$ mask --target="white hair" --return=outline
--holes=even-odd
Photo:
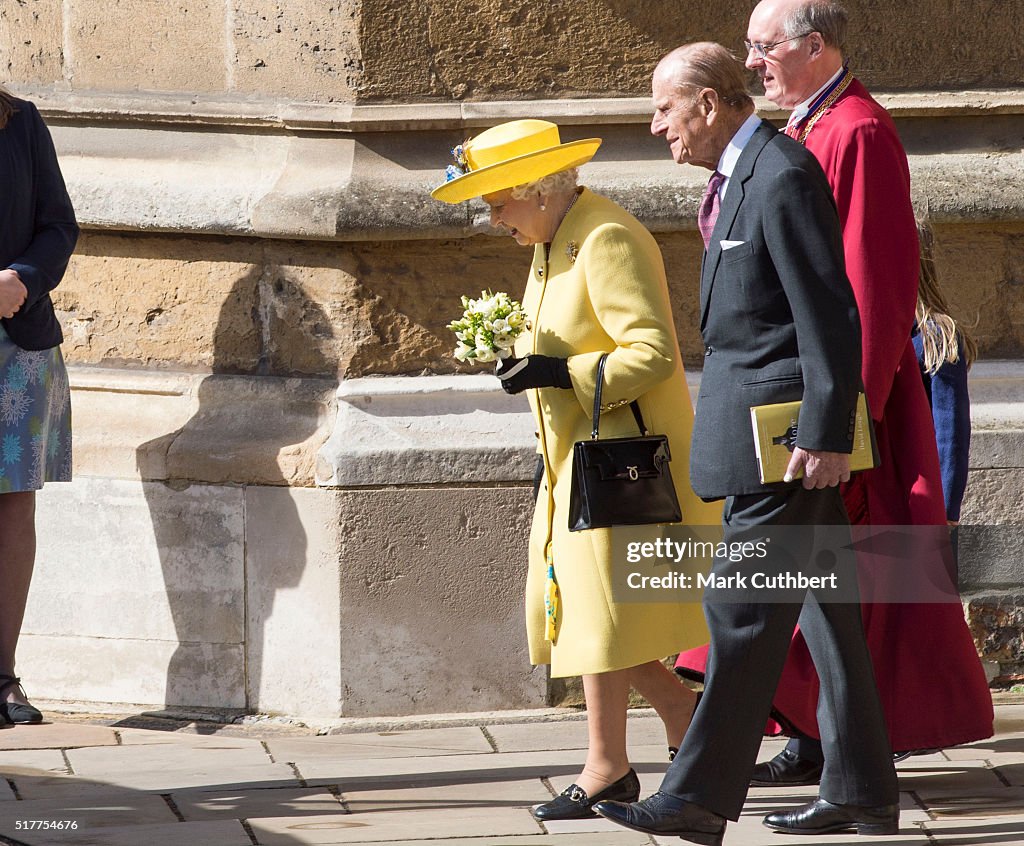
[[[537,180],[516,186],[511,189],[511,196],[518,200],[526,199],[532,195],[541,196],[550,196],[570,193],[577,188],[578,174],[578,168],[572,168],[547,175]]]

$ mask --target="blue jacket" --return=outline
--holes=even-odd
[[[931,408],[936,436],[947,517],[948,521],[959,521],[967,481],[971,432],[970,406],[967,367],[962,357],[955,363],[944,362],[933,376],[927,375],[924,370],[922,338],[916,327],[912,338]]]
[[[14,100],[16,111],[0,133],[0,249],[0,267],[16,269],[28,292],[26,301],[14,316],[1,322],[12,341],[24,349],[41,350],[58,345],[63,338],[49,294],[61,280],[77,240],[79,231],[58,163],[51,137],[35,106],[28,101]]]

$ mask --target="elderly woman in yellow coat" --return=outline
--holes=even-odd
[[[629,688],[637,688],[664,721],[670,750],[678,746],[693,713],[696,695],[682,686],[659,660],[703,641],[706,629],[699,603],[614,602],[611,529],[569,532],[568,519],[573,444],[589,438],[599,359],[607,353],[602,396],[601,437],[636,436],[639,430],[628,403],[637,399],[649,431],[669,437],[674,480],[685,523],[714,526],[720,519],[720,507],[700,501],[689,488],[687,467],[692,411],[672,318],[662,257],[654,238],[635,218],[611,201],[577,185],[577,166],[591,159],[601,142],[598,138],[561,144],[557,126],[541,120],[521,120],[493,127],[455,149],[457,165],[448,168],[449,181],[433,191],[434,198],[454,204],[480,195],[491,208],[491,222],[534,251],[523,306],[528,316],[527,329],[515,342],[514,357],[499,363],[497,375],[508,393],[527,391],[537,428],[544,473],[530,534],[526,611],[530,658],[534,664],[550,663],[552,677],[582,676],[588,711],[588,754],[582,774],[563,794],[533,810],[539,820],[593,817],[592,805],[601,800],[635,801],[640,787],[626,754],[626,713]],[[562,608],[554,628],[545,605],[551,564]]]

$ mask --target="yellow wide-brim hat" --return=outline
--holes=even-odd
[[[592,138],[561,144],[557,124],[542,120],[524,119],[501,124],[483,132],[453,150],[457,164],[448,168],[448,180],[430,193],[434,199],[453,204],[537,180],[543,177],[584,164],[594,156],[603,140]]]

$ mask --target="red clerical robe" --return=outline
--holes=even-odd
[[[881,462],[879,468],[855,475],[843,492],[852,523],[880,525],[945,525],[945,511],[933,424],[911,340],[918,283],[919,257],[907,159],[891,117],[855,78],[834,104],[815,124],[804,142],[820,161],[835,195],[842,226],[847,269],[860,311],[862,330],[863,379],[876,430]],[[945,747],[989,737],[993,732],[993,710],[990,692],[960,604],[865,604],[863,608],[866,634],[894,751]],[[819,737],[815,717],[819,682],[801,632],[796,631],[776,695],[774,711],[801,734]],[[703,677],[707,646],[680,654],[676,667],[683,676]],[[781,727],[770,722],[768,732],[777,734]]]

